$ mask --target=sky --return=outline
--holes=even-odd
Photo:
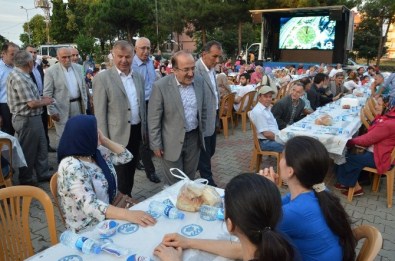
[[[19,8],[22,6],[27,9],[33,9],[28,11],[29,21],[34,15],[39,14],[44,15],[44,12],[40,9],[34,9],[34,0],[0,0],[0,34],[9,40],[21,46],[21,42],[18,37],[23,33],[23,24],[27,21],[26,10]]]

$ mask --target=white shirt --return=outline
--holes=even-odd
[[[36,84],[40,95],[44,94],[43,93],[43,84],[42,80],[41,75],[38,69],[37,70],[38,64],[36,63],[35,62],[32,72],[36,81]]]
[[[245,85],[247,86],[242,86],[238,91],[236,97],[242,97],[247,93],[255,90],[254,86],[250,85]],[[238,111],[241,105],[241,102],[237,104],[234,104],[234,108],[237,112]],[[244,106],[246,106],[249,98],[247,98],[244,103]],[[245,107],[242,109],[245,110]]]
[[[351,80],[347,80],[349,81],[344,82],[344,87],[349,91],[353,91],[355,89],[361,87],[356,83],[354,82],[356,81]]]
[[[178,86],[184,110],[185,122],[186,123],[185,130],[187,132],[191,131],[197,128],[199,123],[198,120],[198,111],[197,104],[196,95],[193,84],[187,86],[181,85],[178,81],[176,77],[177,86]]]
[[[61,66],[61,67],[63,70],[66,80],[67,85],[69,92],[70,99],[75,99],[80,97],[80,93],[79,91],[78,84],[76,76],[72,67],[66,68],[62,65]]]
[[[134,125],[138,124],[141,122],[139,114],[139,100],[137,95],[137,91],[133,80],[132,71],[132,67],[128,75],[126,75],[117,68],[116,68],[120,76],[127,95],[131,108],[131,124]]]
[[[215,72],[215,68],[209,69],[208,68],[203,61],[202,58],[200,58],[203,65],[206,71],[207,72],[211,82],[212,86],[209,86],[212,88],[215,95],[216,101],[216,108],[218,111],[219,105],[219,99],[217,90],[216,85],[216,79]]]
[[[258,139],[268,139],[262,135],[264,131],[269,131],[274,133],[275,135],[279,133],[279,131],[277,123],[271,111],[270,107],[266,107],[259,102],[258,102],[256,106],[251,111],[250,115],[254,124],[255,124],[257,131],[257,135]]]

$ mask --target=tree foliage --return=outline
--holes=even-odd
[[[384,46],[387,39],[389,25],[384,32],[383,29],[385,24],[391,24],[395,22],[395,1],[391,0],[366,0],[361,3],[360,8],[364,19],[369,19],[375,22],[377,26],[379,42],[375,45],[373,45],[377,48],[376,61],[377,66],[380,64],[380,60],[382,56],[385,52]]]
[[[0,46],[3,46],[4,43],[8,42],[8,38],[7,40],[4,36],[0,35]]]
[[[380,33],[379,29],[375,19],[369,18],[364,18],[355,31],[354,38],[354,50],[358,51],[358,58],[366,58],[368,61],[368,65],[370,60],[377,57],[377,47],[379,43]]]
[[[20,40],[23,44],[23,46],[25,46],[29,44],[29,37],[27,33],[29,33],[28,32],[30,28],[30,44],[37,46],[46,43],[47,38],[45,18],[41,15],[37,14],[28,22],[24,23],[23,28],[25,33],[20,35]]]

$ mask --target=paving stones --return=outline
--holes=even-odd
[[[347,212],[351,216],[354,226],[362,224],[369,224],[378,228],[381,232],[384,239],[383,248],[375,260],[386,261],[395,260],[395,206],[389,209],[386,205],[386,178],[381,182],[379,193],[372,192],[370,186],[364,186],[365,195],[361,197],[354,197],[353,202],[348,202],[345,196],[333,188],[335,178],[332,174],[327,177],[326,181],[332,191],[341,198],[341,201]],[[215,181],[219,187],[224,188],[231,178],[241,173],[251,172],[249,169],[253,145],[252,132],[249,128],[246,133],[242,133],[240,125],[226,140],[222,134],[217,135],[217,145],[216,152],[212,161],[212,167]],[[48,231],[46,228],[46,220],[42,212],[42,208],[35,203],[32,208],[31,220],[32,224],[31,228],[33,244],[35,251],[39,251],[50,245]],[[161,191],[164,187],[164,183],[152,183],[147,179],[144,171],[136,170],[135,178],[135,182],[132,195],[138,200],[141,201]],[[58,236],[65,229],[61,221],[57,208],[55,208]],[[261,167],[276,166],[276,161],[272,158],[264,157]],[[49,153],[49,163],[56,171],[57,167],[56,153]],[[165,179],[162,176],[158,160],[154,158],[154,165],[156,166],[157,172],[162,181]],[[51,145],[55,144],[55,130],[50,128],[49,132],[51,140]],[[40,183],[39,186],[52,196],[49,189],[49,183]],[[283,186],[280,190],[282,194],[288,193],[287,187]],[[17,182],[17,173],[14,179]]]

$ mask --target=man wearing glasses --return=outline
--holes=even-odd
[[[87,105],[87,97],[86,93],[85,82],[83,78],[79,67],[70,61],[72,56],[70,48],[59,48],[57,51],[57,58],[59,62],[49,68],[44,77],[44,88],[43,95],[55,99],[55,102],[47,107],[50,116],[54,123],[58,139],[62,136],[67,120],[73,116],[81,114],[85,114]]]
[[[133,59],[132,66],[133,70],[138,73],[143,77],[144,81],[144,87],[145,99],[146,111],[148,108],[148,103],[151,93],[153,84],[156,79],[156,75],[154,66],[153,62],[150,58],[151,45],[149,39],[143,37],[136,40],[135,51],[135,55]],[[141,170],[145,167],[146,177],[152,182],[157,183],[161,182],[155,171],[154,165],[152,161],[152,152],[149,147],[148,138],[140,146],[140,154],[141,160],[143,164],[137,163],[137,168]]]
[[[173,184],[178,181],[170,172],[169,168],[180,168],[190,179],[194,179],[199,160],[200,150],[204,148],[204,139],[203,134],[205,129],[207,114],[207,109],[204,92],[203,79],[194,73],[195,67],[195,62],[193,57],[190,53],[183,51],[178,51],[172,58],[172,62],[174,73],[159,80],[154,83],[148,107],[148,123],[150,146],[156,156],[160,158],[164,173],[164,176],[167,184]]]

